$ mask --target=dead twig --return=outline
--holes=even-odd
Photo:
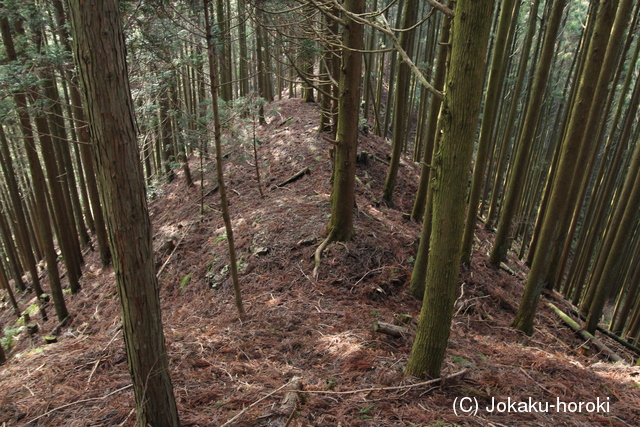
[[[262,401],[270,397],[300,378],[296,377],[291,380],[277,389],[264,396],[242,410],[237,414],[219,427],[225,427],[229,425],[253,407]]]
[[[319,394],[334,394],[341,395],[362,393],[367,392],[384,391],[401,390],[418,387],[431,384],[450,379],[464,375],[469,369],[465,369],[458,372],[448,376],[434,379],[414,384],[410,384],[401,386],[384,387],[353,390],[347,391],[334,391],[312,390],[303,390],[299,391],[300,393]]]
[[[113,395],[132,387],[133,383],[126,386],[116,390],[104,396],[100,397],[84,399],[67,404],[61,406],[48,411],[41,415],[30,420],[24,424],[27,425],[49,415],[54,412],[64,409],[71,406],[92,401],[103,400]]]

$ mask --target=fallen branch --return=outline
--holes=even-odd
[[[601,341],[585,330],[575,321],[552,303],[548,303],[549,307],[553,309],[556,314],[573,330],[579,334],[583,338],[590,341],[613,362],[622,362],[627,363],[623,359],[609,348]]]
[[[278,127],[280,127],[294,120],[294,117],[292,116],[286,119],[282,120],[277,126]]]
[[[298,393],[319,394],[338,394],[336,395],[354,394],[367,392],[382,391],[402,390],[428,385],[433,384],[438,382],[447,380],[464,375],[469,369],[465,369],[463,370],[448,376],[434,379],[418,383],[399,386],[386,387],[362,389],[346,391],[333,391],[311,390],[302,390]]]
[[[117,393],[125,390],[132,387],[133,383],[112,392],[104,396],[100,397],[84,399],[67,404],[61,406],[53,409],[39,416],[32,419],[24,424],[27,425],[40,419],[52,413],[65,408],[79,404],[99,400],[103,400]]]
[[[216,184],[215,186],[204,194],[203,198],[206,197],[207,197],[213,193],[218,190],[219,186]]]
[[[386,161],[374,155],[372,155],[372,157],[373,159],[386,165],[389,166],[389,162]]]
[[[265,420],[268,420],[267,425],[271,427],[287,427],[292,421],[302,397],[298,393],[302,388],[302,377],[296,377],[291,380],[289,384],[291,384],[292,390],[288,391],[282,399],[277,410],[259,418],[261,426]]]
[[[373,321],[372,328],[373,332],[383,333],[384,334],[389,335],[396,338],[406,337],[410,334],[410,330],[408,328],[387,323],[383,322]]]
[[[310,168],[306,167],[304,168],[281,183],[276,185],[276,187],[282,187],[290,183],[295,181],[300,178],[304,175],[308,173],[310,173]]]

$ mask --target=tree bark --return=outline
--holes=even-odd
[[[133,104],[131,99],[125,55],[125,43],[120,20],[118,0],[70,0],[70,16],[73,32],[75,58],[95,146],[95,157],[101,193],[104,203],[117,286],[122,312],[123,332],[136,403],[137,426],[179,426],[178,416],[170,378],[162,324],[159,295],[151,239],[151,226],[146,203],[144,182],[137,143]]]
[[[468,174],[473,153],[473,142],[476,131],[486,67],[486,55],[494,1],[461,0],[456,3],[456,10],[453,22],[450,70],[446,84],[439,127],[443,130],[441,144],[434,160],[434,171],[435,175],[432,232],[425,292],[416,336],[406,370],[406,375],[438,377],[445,354],[456,295],[461,251],[461,241],[464,223]]]
[[[340,91],[338,109],[337,131],[334,168],[334,183],[331,197],[332,209],[328,230],[334,240],[343,241],[349,240],[353,234],[353,212],[355,201],[355,171],[358,140],[358,127],[360,92],[360,81],[362,70],[362,54],[358,51],[363,49],[363,26],[353,20],[348,16],[344,16],[345,26],[343,33],[343,44],[342,61],[340,71]],[[357,14],[364,13],[364,0],[345,0],[344,7],[347,11]]]
[[[523,183],[526,176],[526,167],[531,147],[534,141],[534,136],[549,75],[556,40],[566,0],[555,0],[544,38],[541,54],[531,92],[532,94],[527,107],[525,122],[519,138],[520,139],[512,168],[511,177],[508,183],[492,251],[490,255],[490,262],[497,267],[505,258],[511,242],[509,238],[512,223],[522,192]]]
[[[576,153],[579,153],[583,144],[584,126],[588,116],[604,55],[617,4],[616,0],[601,0],[596,19],[594,33],[589,49],[566,135],[562,144],[558,166],[549,197],[549,204],[540,233],[531,268],[519,309],[511,325],[528,334],[533,334],[533,323],[540,295],[549,266],[560,227],[568,212],[568,196],[572,179],[578,166]]]

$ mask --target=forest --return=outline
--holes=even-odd
[[[640,0],[0,0],[0,426],[272,426],[640,426],[640,166]]]

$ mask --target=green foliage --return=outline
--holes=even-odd
[[[225,231],[224,233],[220,234],[219,236],[215,238],[214,243],[215,244],[217,244],[221,242],[226,240],[227,239],[227,235]]]
[[[181,280],[180,284],[179,289],[182,290],[189,284],[192,276],[191,274],[186,274]]]
[[[162,186],[155,178],[147,187],[147,198],[150,202],[156,199],[161,196],[164,192],[164,190]]]
[[[370,416],[371,411],[375,406],[375,404],[370,404],[360,409],[359,413],[360,417],[364,419],[368,419],[371,418],[371,414]]]
[[[4,336],[0,339],[0,343],[4,348],[8,350],[13,346],[14,342],[14,337],[18,335],[25,327],[21,326],[14,327],[6,326],[4,330]]]
[[[453,355],[452,358],[455,363],[460,365],[464,367],[472,367],[476,365],[472,362],[468,360],[458,356]]]

